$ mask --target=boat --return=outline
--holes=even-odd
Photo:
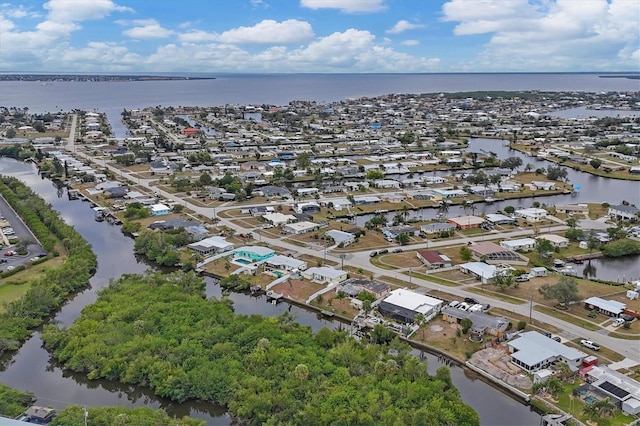
[[[56,415],[56,411],[54,409],[45,407],[37,406],[34,405],[30,407],[24,412],[17,417],[16,420],[27,423],[38,424],[49,424],[53,420]]]
[[[484,200],[485,203],[492,203],[496,200],[494,198],[489,196],[488,198],[487,196]]]

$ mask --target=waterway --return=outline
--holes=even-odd
[[[61,368],[43,348],[39,332],[35,332],[16,354],[0,364],[0,382],[16,388],[34,392],[38,399],[38,404],[50,406],[60,409],[69,404],[92,406],[104,405],[135,406],[146,406],[165,409],[170,415],[180,417],[186,415],[205,420],[209,425],[229,425],[231,420],[224,408],[210,403],[191,401],[180,404],[155,396],[150,389],[101,380],[89,380],[82,374],[72,373]],[[51,181],[39,177],[35,166],[0,157],[0,173],[18,177],[53,206],[69,224],[73,225],[91,244],[98,257],[98,271],[90,282],[91,286],[71,299],[51,321],[68,326],[77,318],[83,308],[96,300],[98,290],[123,273],[140,273],[151,267],[133,254],[133,241],[122,234],[119,228],[104,222],[95,222],[90,205],[79,200],[69,201],[64,191],[58,191]],[[517,424],[525,426],[539,424],[539,416],[526,406],[457,366],[450,366],[453,384],[459,389],[462,399],[477,411],[483,424],[499,426]],[[235,311],[240,314],[279,315],[287,311],[293,313],[298,321],[315,331],[324,326],[332,328],[340,327],[342,323],[328,320],[302,308],[282,303],[275,305],[269,304],[261,297],[253,297],[239,293],[231,293],[228,297],[233,301]],[[425,360],[432,375],[444,362],[431,355],[426,355]],[[207,279],[207,295],[221,297],[221,290],[211,279]]]
[[[494,202],[490,204],[482,202],[476,202],[470,207],[465,208],[459,205],[451,206],[446,216],[451,217],[474,214],[480,216],[489,213],[494,213],[510,205],[517,209],[532,207],[532,202],[538,202],[542,205],[557,205],[583,203],[600,203],[607,202],[612,205],[619,204],[624,200],[636,205],[640,205],[640,183],[636,181],[628,181],[604,178],[566,167],[568,174],[568,183],[582,188],[577,193],[548,196],[542,195],[531,198],[515,199]],[[599,259],[588,264],[577,265],[578,276],[593,277],[614,281],[627,281],[640,278],[640,256],[630,256],[619,259]],[[497,154],[498,158],[517,157],[522,159],[523,167],[530,162],[534,168],[546,168],[558,164],[545,160],[538,160],[508,147],[508,142],[504,140],[480,138],[470,139],[467,151],[476,152],[493,152]],[[409,212],[409,219],[428,220],[434,219],[438,213],[438,208],[422,208]],[[362,226],[373,217],[373,213],[355,217],[355,225]],[[453,172],[436,172],[437,176],[450,176]],[[386,216],[391,222],[396,212],[388,212]],[[425,173],[426,176],[434,173]],[[542,227],[541,232],[546,231]]]

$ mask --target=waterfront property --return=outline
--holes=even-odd
[[[630,205],[620,204],[622,205],[610,206],[608,210],[608,214],[612,217],[619,220],[635,221],[638,220],[638,213],[640,211],[637,207]]]
[[[584,369],[589,389],[595,393],[604,397],[609,397],[612,402],[625,413],[631,415],[636,415],[640,414],[640,382],[624,374],[622,374],[606,366],[593,366]]]
[[[474,259],[484,261],[492,264],[499,263],[522,264],[528,264],[522,256],[515,252],[492,242],[478,242],[470,245],[469,247],[473,254]]]
[[[527,208],[525,209],[521,209],[515,210],[514,214],[515,216],[523,219],[528,222],[538,222],[543,220],[547,217],[548,213],[545,209],[537,208]]]
[[[591,310],[595,310],[599,313],[612,317],[616,318],[623,314],[626,308],[626,304],[613,300],[607,300],[597,297],[590,297],[584,301],[585,309]]]
[[[259,246],[244,246],[239,248],[234,251],[234,260],[243,262],[244,261],[250,263],[258,262],[262,262],[274,256],[275,256],[275,251],[267,247]]]
[[[472,332],[479,335],[486,334],[497,337],[502,337],[506,331],[509,323],[509,321],[503,317],[498,317],[485,314],[481,312],[473,312],[453,307],[446,307],[442,310],[443,320],[452,323],[460,323],[463,319],[467,318],[472,321],[472,325],[470,329]]]
[[[207,255],[215,253],[220,253],[232,250],[235,246],[223,237],[219,236],[211,236],[213,237],[206,238],[200,241],[189,244],[187,247],[202,255]]]
[[[462,230],[467,229],[478,228],[485,222],[484,218],[475,216],[461,216],[459,217],[450,218],[446,221],[457,227],[457,228]]]
[[[375,295],[376,299],[379,299],[387,295],[390,291],[390,286],[387,284],[367,279],[359,278],[351,278],[341,284],[338,291],[342,291],[348,296],[354,298],[358,296],[362,291],[366,291]]]
[[[378,311],[383,315],[401,323],[414,323],[416,314],[421,314],[426,322],[436,316],[441,309],[444,302],[439,299],[424,295],[405,289],[397,289],[390,292],[381,302],[378,306]]]
[[[583,360],[588,355],[583,352],[565,345],[535,331],[530,331],[521,334],[515,339],[507,343],[511,354],[511,362],[528,372],[533,373],[554,364],[559,361],[566,363],[572,371],[578,371]]]
[[[389,240],[394,240],[400,236],[400,235],[404,234],[408,236],[418,236],[420,232],[420,229],[416,227],[408,225],[399,225],[397,226],[393,226],[382,228],[382,232],[385,237]]]
[[[338,284],[348,279],[348,273],[343,270],[338,270],[330,267],[323,266],[319,267],[313,267],[305,270],[301,275],[306,279],[317,283],[330,285],[334,284]]]
[[[306,270],[308,266],[306,261],[296,259],[292,257],[280,255],[276,255],[269,258],[264,262],[265,271],[285,271],[289,272]]]
[[[552,234],[544,234],[537,237],[539,239],[549,241],[554,248],[564,248],[568,247],[569,243],[569,239],[558,235]]]
[[[449,223],[431,223],[429,224],[421,225],[420,230],[423,234],[427,235],[440,234],[444,232],[450,232],[456,229],[456,225]]]
[[[501,214],[487,214],[486,217],[486,221],[492,224],[493,225],[504,225],[511,224],[515,223],[515,219],[505,215]]]
[[[158,216],[165,215],[169,214],[170,208],[167,206],[163,204],[155,204],[150,207],[150,212],[152,216]]]

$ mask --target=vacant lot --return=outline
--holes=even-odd
[[[327,286],[304,280],[298,280],[290,279],[273,287],[270,289],[276,292],[281,293],[288,297],[301,303],[305,303],[308,298],[309,297],[316,292],[326,287]]]

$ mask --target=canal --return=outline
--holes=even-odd
[[[70,404],[93,406],[103,405],[132,406],[146,406],[165,409],[170,415],[180,417],[186,415],[205,420],[209,425],[229,425],[231,420],[224,408],[210,403],[191,401],[179,404],[156,396],[147,388],[102,380],[88,380],[85,375],[63,370],[42,347],[41,335],[36,331],[14,356],[0,364],[0,382],[16,388],[31,391],[38,397],[38,404],[60,409]],[[109,280],[125,273],[139,273],[153,267],[135,256],[133,252],[133,241],[121,233],[120,228],[104,222],[95,222],[90,205],[79,200],[69,201],[65,191],[58,191],[52,182],[39,176],[34,166],[0,157],[0,173],[18,177],[54,207],[69,224],[73,225],[91,244],[98,258],[98,271],[91,280],[89,288],[73,297],[51,321],[68,326],[78,317],[83,308],[97,299],[97,290],[109,284]],[[517,424],[525,426],[539,424],[540,418],[531,408],[508,396],[498,389],[477,378],[474,374],[457,366],[450,366],[453,384],[459,389],[462,399],[477,411],[483,424],[499,426]],[[279,315],[285,312],[293,313],[299,323],[309,326],[315,331],[325,326],[335,329],[342,326],[338,321],[330,321],[310,311],[284,303],[273,305],[265,301],[263,297],[253,297],[239,293],[232,293],[227,296],[233,301],[235,311],[240,314],[259,314],[269,316]],[[433,375],[437,368],[448,363],[429,354],[424,354],[429,372]],[[221,288],[207,277],[207,295],[221,297]]]

